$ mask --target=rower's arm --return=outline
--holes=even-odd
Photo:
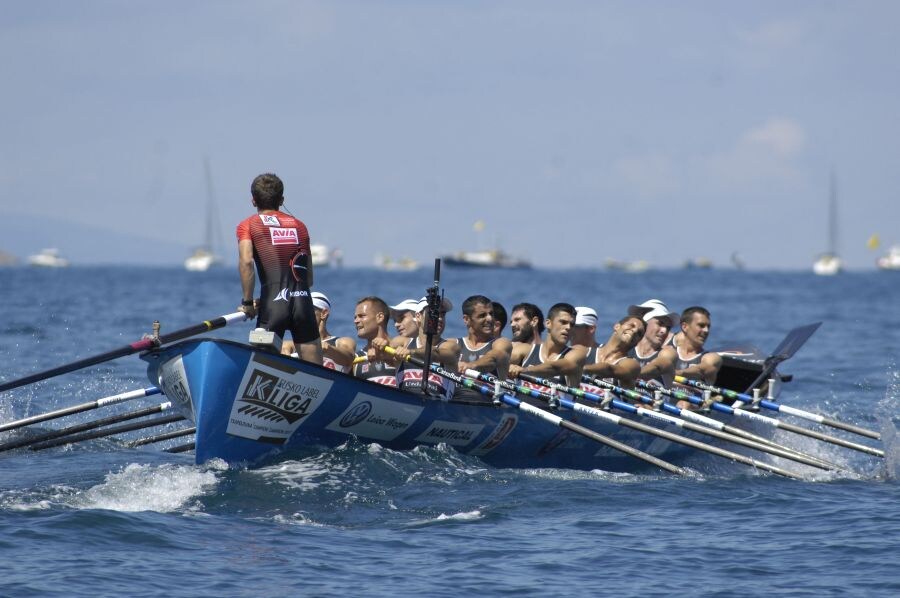
[[[464,372],[465,369],[473,369],[484,372],[492,371],[496,369],[501,378],[505,378],[508,370],[512,348],[512,343],[507,339],[503,338],[499,338],[494,341],[491,349],[487,353],[476,360],[465,364],[460,364],[460,370]]]
[[[722,358],[718,353],[711,352],[703,354],[700,363],[692,365],[685,369],[676,371],[677,375],[692,379],[701,380],[709,384],[714,383],[722,363]]]
[[[662,374],[674,375],[675,367],[674,368],[677,357],[674,347],[668,346],[662,348],[656,358],[641,367],[639,378],[644,379],[654,378]]]
[[[355,358],[356,343],[351,337],[341,337],[336,340],[334,345],[323,342],[322,345],[324,355],[330,358],[337,364],[343,366],[348,366],[352,365]]]
[[[523,373],[543,377],[551,377],[559,375],[577,375],[580,379],[581,371],[585,365],[585,361],[587,353],[587,348],[583,346],[574,346],[563,357],[553,360],[549,360],[543,363],[531,365],[519,369],[517,373]],[[511,364],[510,373],[514,369]]]
[[[630,389],[634,388],[635,381],[641,372],[641,367],[638,361],[632,358],[626,358],[621,360],[612,367],[613,373],[613,377],[619,380],[620,386]]]
[[[252,300],[254,292],[256,279],[255,266],[253,255],[253,245],[252,241],[248,239],[239,241],[239,262],[238,264],[242,290],[242,299]]]

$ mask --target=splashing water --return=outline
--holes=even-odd
[[[895,368],[889,374],[887,387],[884,398],[878,404],[876,410],[876,416],[881,427],[881,439],[885,454],[884,461],[884,478],[894,480],[898,479],[900,472],[900,445],[897,440],[898,436],[897,428],[894,419],[895,414],[900,413],[900,373]]]
[[[159,466],[136,464],[129,464],[120,472],[107,474],[104,483],[92,487],[75,495],[72,500],[72,506],[82,509],[104,509],[127,512],[147,511],[170,512],[183,509],[196,510],[196,505],[189,505],[190,500],[208,492],[218,481],[218,472],[227,468],[224,463],[212,463],[202,467],[167,464]]]

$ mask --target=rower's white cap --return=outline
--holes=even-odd
[[[656,299],[651,299],[639,305],[632,305],[628,307],[628,315],[641,317],[646,322],[657,317],[663,317],[670,320],[670,328],[677,326],[680,322],[680,314],[672,311],[660,300]]]
[[[401,314],[407,311],[411,311],[416,312],[418,307],[418,301],[415,299],[406,299],[397,304],[389,307],[391,314],[390,314],[393,319],[397,320]]]
[[[576,312],[575,325],[596,326],[598,318],[596,311],[589,307],[580,306],[575,308]]]
[[[319,292],[312,292],[311,297],[314,308],[319,309],[329,309],[330,311],[331,306],[330,301],[327,296],[323,293]]]
[[[451,301],[445,297],[442,297],[441,304],[441,311],[445,313],[451,311],[453,306]],[[418,302],[415,311],[417,312],[421,312],[428,306],[427,296],[421,298]]]

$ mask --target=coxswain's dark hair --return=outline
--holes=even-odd
[[[552,320],[555,318],[558,313],[563,312],[568,314],[575,318],[577,314],[575,307],[567,303],[561,302],[553,305],[550,309],[547,316],[547,319]]]
[[[527,318],[530,320],[537,318],[537,327],[538,334],[542,334],[545,328],[543,312],[536,305],[529,303],[520,303],[513,306],[511,313],[513,314],[519,310],[523,310]]]
[[[492,301],[488,297],[481,295],[474,295],[467,298],[462,304],[461,309],[463,314],[469,316],[473,314],[475,305],[480,304],[486,305],[490,308],[492,305]]]
[[[251,184],[251,194],[258,209],[267,210],[277,210],[284,200],[284,186],[282,181],[277,175],[270,173],[265,173],[256,177]]]

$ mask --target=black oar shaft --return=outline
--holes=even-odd
[[[85,423],[73,425],[36,436],[12,441],[0,444],[0,452],[6,451],[76,434],[108,425],[139,418],[161,412],[171,407],[171,403],[167,402],[123,414],[115,415]]]
[[[186,444],[177,446],[167,449],[162,452],[173,453],[181,453],[190,451],[195,449],[195,443],[191,442]]]
[[[86,433],[67,436],[54,440],[30,446],[30,449],[34,451],[42,450],[58,446],[95,439],[101,438],[118,434],[181,421],[185,419],[184,415],[176,414],[160,417],[149,420],[140,421]]]
[[[163,335],[157,339],[145,338],[125,346],[103,353],[0,384],[0,393],[5,391],[74,371],[154,348],[154,347],[183,339],[226,326],[230,322],[247,318],[242,312],[235,312]]]
[[[196,427],[192,427],[160,434],[135,441],[127,443],[128,447],[132,448],[163,441],[169,439],[181,437],[194,434],[196,431]]]

